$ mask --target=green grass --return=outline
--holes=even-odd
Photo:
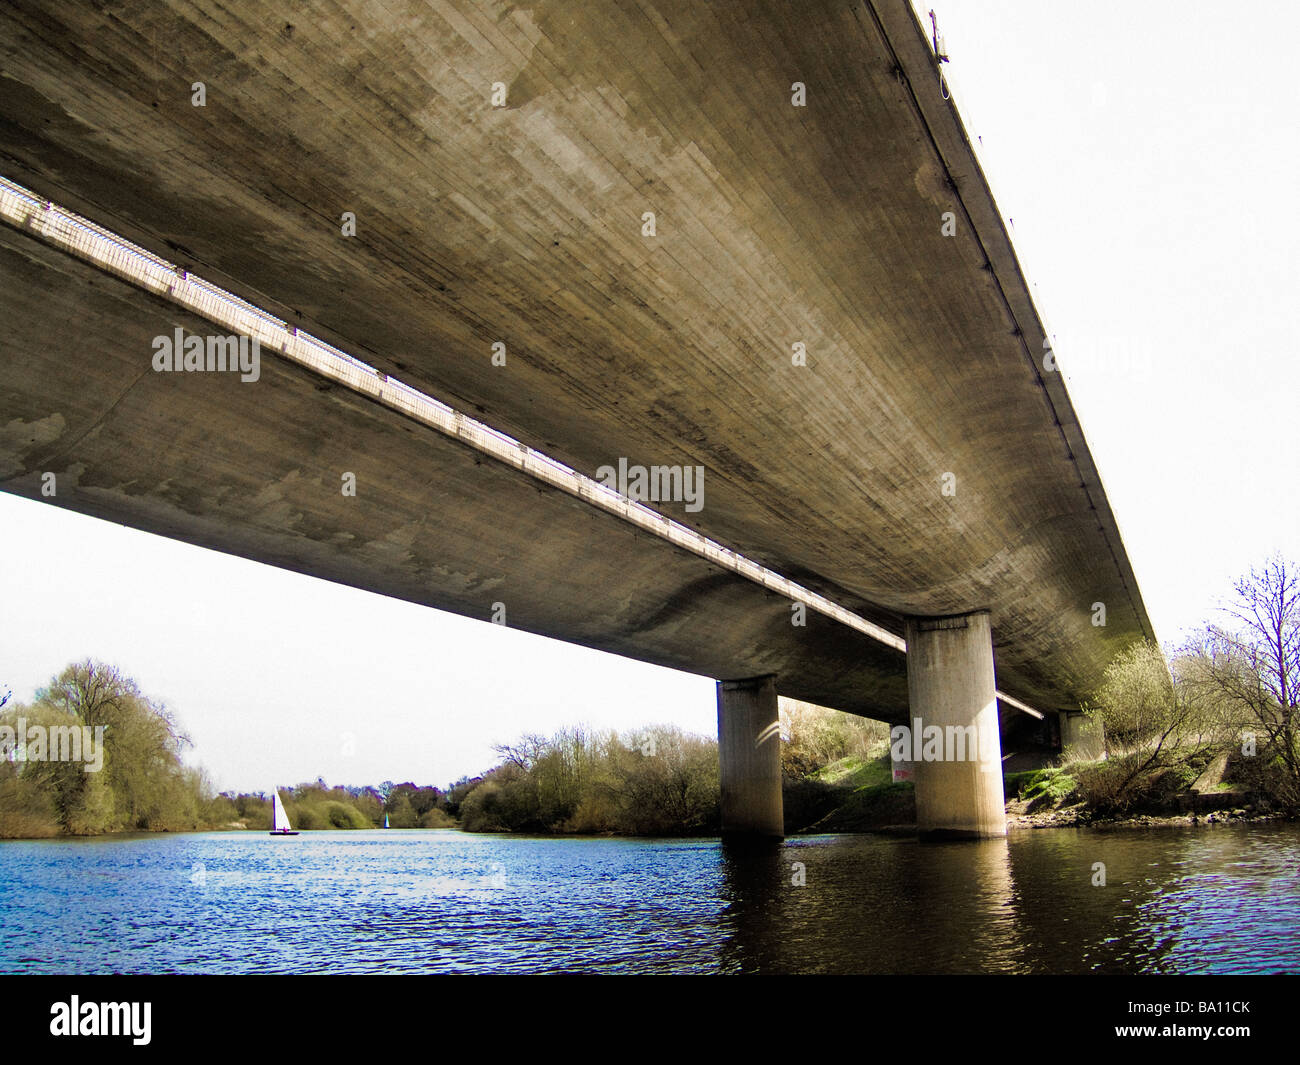
[[[1030,801],[1044,796],[1054,804],[1058,804],[1069,798],[1078,790],[1078,780],[1074,775],[1061,768],[1047,768],[1008,774],[1005,779],[1006,795],[1014,795],[1022,801]]]
[[[859,791],[865,788],[877,787],[892,782],[892,766],[887,753],[883,758],[867,759],[852,756],[840,759],[813,774],[812,779],[837,787]]]

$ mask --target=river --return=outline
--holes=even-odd
[[[262,832],[116,836],[93,839],[0,842],[0,973],[385,973],[552,972],[629,973],[1201,973],[1300,972],[1300,826],[1267,824],[1158,829],[1021,831],[1002,841],[936,844],[889,836],[845,835],[792,838],[780,846],[738,851],[717,841],[509,837],[442,831],[320,832],[275,840]]]

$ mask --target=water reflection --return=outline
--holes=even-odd
[[[881,837],[818,837],[788,842],[775,854],[722,851],[728,935],[722,952],[728,967],[747,972],[919,973],[1140,973],[1300,971],[1300,887],[1294,872],[1300,845],[1294,826],[1179,830],[1123,831],[1054,830],[1015,834],[1007,840],[940,843]],[[791,881],[795,861],[807,870],[802,888]]]
[[[772,854],[723,851],[724,891],[730,935],[722,951],[730,966],[744,972],[934,972],[1015,971],[1021,953],[1008,841],[921,844],[914,840],[876,837],[815,837],[790,842]]]

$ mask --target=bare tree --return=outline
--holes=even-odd
[[[1189,676],[1203,690],[1237,710],[1244,727],[1257,727],[1265,737],[1257,752],[1262,766],[1281,775],[1274,783],[1279,797],[1289,806],[1300,807],[1300,737],[1297,733],[1297,701],[1300,697],[1300,569],[1277,554],[1234,584],[1235,597],[1221,609],[1225,623],[1207,626],[1205,638],[1192,649],[1196,660]]]
[[[550,748],[550,742],[547,737],[532,733],[524,735],[516,744],[495,744],[492,749],[507,764],[513,765],[525,773],[530,772],[539,759],[545,756]]]

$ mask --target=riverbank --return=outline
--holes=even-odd
[[[1186,827],[1295,820],[1248,791],[1221,786],[1217,781],[1202,791],[1194,786],[1153,804],[1135,806],[1121,814],[1103,814],[1078,798],[1075,782],[1068,769],[1044,769],[1008,774],[1005,779],[1007,828],[1013,830],[1086,827],[1100,829]],[[893,782],[888,756],[879,759],[844,761],[799,782],[786,782],[786,829],[788,835],[835,833],[904,833],[916,831],[915,791],[911,782]]]
[[[1056,828],[1082,828],[1105,829],[1206,826],[1220,824],[1281,822],[1293,819],[1276,812],[1259,810],[1252,804],[1240,808],[1218,810],[1202,813],[1195,812],[1174,814],[1155,812],[1137,812],[1121,817],[1102,817],[1089,810],[1084,802],[1046,810],[1027,811],[1028,803],[1017,800],[1007,803],[1007,826],[1009,830]]]

